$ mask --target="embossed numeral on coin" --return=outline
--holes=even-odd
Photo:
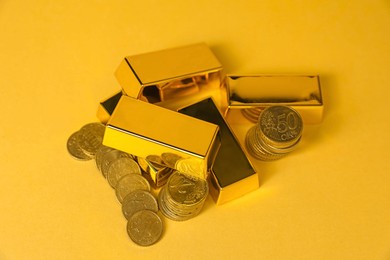
[[[278,115],[278,119],[277,128],[279,133],[284,133],[288,131],[289,130],[293,130],[297,128],[298,126],[298,122],[295,113],[291,112],[290,111],[287,115],[287,117],[285,113]]]

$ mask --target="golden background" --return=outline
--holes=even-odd
[[[0,142],[0,259],[266,259],[390,259],[390,215],[389,124],[390,7],[389,0],[333,1],[209,1],[96,1],[2,0],[0,4],[0,102],[1,109]],[[114,192],[98,171],[93,162],[78,162],[69,157],[66,148],[67,138],[84,124],[95,120],[98,103],[121,89],[113,74],[124,56],[181,46],[206,41],[228,73],[320,74],[325,104],[325,116],[322,124],[306,127],[302,142],[297,150],[287,157],[272,163],[256,163],[261,175],[261,188],[235,201],[217,207],[209,197],[199,217],[183,222],[175,222],[165,219],[165,232],[158,244],[145,248],[137,246],[126,235],[126,222]],[[241,126],[235,126],[241,139],[245,133]]]

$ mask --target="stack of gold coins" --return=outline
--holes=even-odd
[[[202,179],[175,171],[169,178],[166,185],[162,189],[159,194],[158,200],[160,209],[164,216],[172,220],[179,221],[187,220],[198,215],[202,208],[205,200],[208,194],[208,182]]]
[[[254,107],[256,108],[252,108],[242,109],[241,111],[244,116],[245,117],[250,121],[256,123],[258,119],[261,112],[264,108],[260,107]]]
[[[258,159],[266,161],[275,160],[279,159],[295,149],[301,138],[303,127],[302,119],[298,112],[291,108],[286,106],[272,106],[263,110],[260,114],[257,124],[248,131],[245,142],[249,153]]]
[[[128,234],[132,241],[141,246],[148,246],[157,242],[162,235],[164,229],[162,220],[158,214],[158,204],[156,199],[152,193],[150,185],[146,178],[143,177],[141,170],[133,155],[102,145],[104,130],[104,125],[95,122],[84,125],[80,130],[75,132],[68,138],[67,145],[67,149],[70,155],[75,159],[85,161],[95,159],[96,165],[98,169],[107,180],[110,185],[114,189],[119,202],[122,203],[122,211],[126,219],[128,220],[127,229]]]

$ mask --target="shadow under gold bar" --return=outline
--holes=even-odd
[[[219,134],[221,139],[221,146],[210,171],[209,179],[210,185],[210,193],[217,205],[222,204],[239,197],[258,188],[259,186],[259,179],[256,171],[249,160],[245,151],[241,146],[239,142],[222,115],[218,110],[212,99],[210,98],[181,109],[180,108],[179,112],[220,126]]]
[[[323,103],[319,75],[228,75],[226,82],[229,95],[229,106],[227,118],[230,123],[248,123],[248,120],[252,122],[256,122],[262,109],[269,106],[278,105],[290,106],[299,112],[302,118],[304,123],[311,124],[321,123],[323,115]]]
[[[115,75],[122,88],[125,95],[151,103],[164,102],[168,101],[169,109],[173,110],[204,99],[211,96],[213,97],[221,113],[225,114],[228,106],[228,97],[226,88],[226,84],[224,84],[225,76],[222,66],[216,57],[205,43],[200,43],[191,45],[157,51],[125,57],[116,70]]]
[[[117,104],[115,109],[107,123],[103,140],[103,144],[110,147],[127,152],[138,157],[145,158],[152,155],[162,156],[169,159],[171,167],[183,172],[202,178],[207,178],[207,172],[210,167],[219,148],[220,144],[217,136],[219,128],[217,125],[188,116],[129,97],[123,95]]]

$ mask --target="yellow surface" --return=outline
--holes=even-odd
[[[390,221],[389,118],[390,4],[388,0],[336,1],[209,1],[94,1],[2,0],[0,4],[0,102],[2,109],[0,133],[1,182],[0,193],[0,259],[386,259],[390,259]],[[194,43],[203,41],[209,45],[229,73],[321,74],[325,106],[325,117],[322,124],[306,128],[299,149],[289,156],[277,162],[256,164],[262,174],[261,188],[240,199],[216,208],[209,197],[204,209],[198,217],[185,222],[175,222],[165,219],[165,232],[161,240],[152,247],[142,248],[131,242],[126,233],[126,223],[113,191],[92,162],[77,162],[68,155],[65,146],[68,136],[86,123],[97,120],[95,114],[99,102],[119,90],[113,73],[124,56]],[[246,130],[237,125],[236,129],[242,138]]]

